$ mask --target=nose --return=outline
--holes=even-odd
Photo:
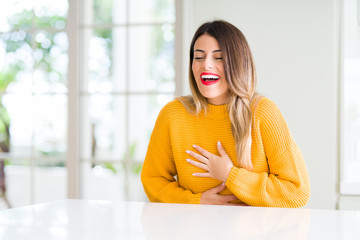
[[[204,68],[207,69],[212,69],[214,67],[214,63],[212,58],[209,56],[207,56],[204,61]]]

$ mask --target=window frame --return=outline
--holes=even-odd
[[[85,77],[84,75],[86,62],[83,58],[86,47],[84,43],[86,38],[84,28],[90,28],[94,29],[94,26],[83,24],[84,16],[81,9],[87,9],[90,7],[83,2],[86,0],[73,0],[69,2],[68,22],[73,24],[68,24],[69,53],[68,82],[68,148],[66,164],[68,169],[67,184],[68,198],[73,198],[78,199],[84,196],[83,188],[84,187],[82,166],[83,162],[81,155],[82,142],[81,141],[82,135],[80,123],[83,116],[84,107],[81,102],[81,97],[89,92],[82,92],[81,85]],[[183,91],[183,76],[181,73],[183,69],[182,59],[183,55],[182,40],[182,23],[181,19],[182,13],[182,5],[181,1],[175,1],[175,22],[171,23],[174,27],[175,37],[175,91],[173,92],[146,92],[143,94],[159,94],[163,93],[168,94],[170,93],[176,96],[182,95]],[[127,90],[124,92],[114,92],[108,93],[113,96],[120,95],[126,96],[127,116],[129,111],[129,97],[133,94],[135,95],[140,93],[132,92]],[[114,28],[120,24],[104,24],[100,26],[96,26],[96,28]],[[127,160],[121,163],[128,169],[130,165],[135,163]],[[127,185],[129,180],[129,174],[125,172],[125,181],[124,185]],[[125,199],[129,200],[129,195],[127,187],[125,187]],[[124,24],[125,27],[138,26],[138,24]],[[129,133],[126,133],[127,145],[129,142]],[[163,23],[148,23],[152,25],[161,24]],[[126,0],[128,6],[130,0]]]

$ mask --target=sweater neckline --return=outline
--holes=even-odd
[[[212,118],[216,118],[221,119],[228,118],[229,114],[228,113],[228,104],[218,105],[208,104],[208,108],[207,110],[206,117]]]

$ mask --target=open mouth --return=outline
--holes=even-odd
[[[210,73],[201,73],[200,77],[201,79],[202,84],[207,85],[212,85],[218,82],[220,78],[220,76],[216,74]]]

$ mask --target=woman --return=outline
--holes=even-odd
[[[225,21],[206,22],[198,28],[191,42],[189,80],[192,96],[181,97],[167,104],[160,112],[151,137],[141,176],[144,189],[150,201],[155,202],[204,204],[231,204],[276,207],[301,207],[307,203],[310,195],[310,185],[307,170],[301,153],[293,139],[282,115],[277,106],[270,100],[256,94],[256,73],[251,51],[245,38],[239,29]]]

